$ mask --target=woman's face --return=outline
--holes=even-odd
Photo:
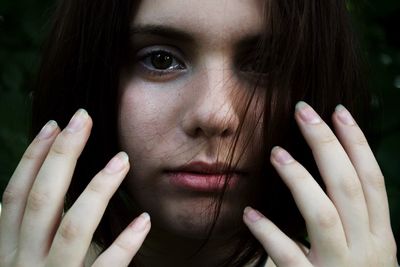
[[[139,207],[151,214],[153,226],[165,229],[176,234],[191,237],[203,235],[212,218],[212,205],[226,178],[228,171],[220,171],[215,164],[227,163],[228,154],[243,121],[233,160],[238,166],[229,172],[232,176],[225,194],[217,229],[221,235],[240,224],[243,207],[248,204],[255,186],[254,168],[260,157],[261,116],[263,107],[263,90],[257,89],[244,119],[246,104],[255,86],[251,71],[251,56],[262,29],[262,11],[261,2],[256,0],[201,0],[143,0],[132,22],[132,58],[130,66],[122,76],[122,86],[120,90],[119,129],[120,146],[130,155],[131,169],[126,179],[129,191]]]

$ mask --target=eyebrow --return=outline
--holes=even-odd
[[[185,31],[175,28],[168,26],[163,25],[149,24],[142,25],[138,24],[140,25],[135,25],[131,28],[130,33],[131,36],[138,35],[154,35],[162,37],[169,39],[173,39],[179,41],[190,42],[194,42],[194,37],[189,33]]]
[[[133,26],[130,30],[130,36],[140,35],[144,35],[157,36],[168,39],[184,42],[190,43],[194,43],[195,39],[194,34],[181,29],[175,28],[170,26],[155,24],[138,24]],[[247,47],[256,45],[261,39],[261,34],[249,34],[244,36],[237,42],[235,46],[239,48],[242,47]]]

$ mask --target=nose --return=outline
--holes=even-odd
[[[238,101],[234,82],[233,75],[228,69],[221,68],[209,68],[200,73],[192,86],[192,90],[197,91],[193,94],[194,99],[183,118],[183,129],[188,135],[194,137],[203,136],[207,138],[220,137],[228,137],[234,135],[239,126]]]

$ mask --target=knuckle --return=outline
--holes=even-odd
[[[368,183],[369,183],[375,188],[381,191],[386,191],[385,178],[384,176],[380,170],[376,170],[374,171],[368,172],[366,175],[366,179]]]
[[[76,157],[78,153],[82,148],[82,144],[86,143],[87,138],[86,138],[88,133],[84,136],[80,135],[80,138],[77,136],[72,135],[64,131],[59,134],[59,135],[51,147],[50,152],[51,153],[56,156],[67,157]]]
[[[129,253],[137,248],[137,243],[132,240],[130,240],[126,238],[124,239],[116,240],[115,243],[116,247],[120,250],[124,251],[125,253]]]
[[[37,158],[41,157],[42,153],[42,145],[40,145],[40,142],[34,140],[28,147],[25,151],[22,157],[23,160],[28,161],[37,160]]]
[[[106,185],[100,182],[91,183],[87,186],[86,192],[90,197],[91,201],[97,205],[104,205],[108,202],[109,196],[110,198],[108,191],[109,190]]]
[[[64,130],[57,138],[52,146],[50,151],[56,155],[63,156],[67,156],[72,153],[71,152],[75,151],[77,146],[77,142],[81,142],[81,137],[77,140],[68,134],[66,134]]]
[[[355,138],[353,142],[354,142],[355,145],[360,146],[369,146],[367,139],[363,136],[359,136]]]
[[[263,226],[259,229],[258,230],[261,237],[265,243],[268,243],[271,237],[278,237],[280,234],[279,230],[271,225],[261,225]]]
[[[55,143],[52,146],[50,152],[51,153],[54,155],[64,157],[68,156],[69,148],[68,144],[63,140],[57,139]]]
[[[296,178],[296,180],[301,181],[307,181],[311,178],[310,177],[309,173],[308,173],[303,170],[299,169],[298,173],[297,171],[298,174]]]
[[[335,212],[332,208],[322,207],[319,212],[316,213],[316,217],[315,220],[318,226],[319,225],[321,228],[326,229],[330,229],[336,226],[339,222],[339,217],[336,211]]]
[[[360,182],[351,177],[349,178],[344,177],[345,178],[342,178],[340,184],[339,182],[339,187],[340,191],[344,193],[345,196],[351,199],[355,199],[363,195],[363,191]]]
[[[59,230],[59,234],[62,239],[68,242],[72,241],[79,237],[81,234],[80,228],[77,222],[67,217],[65,217],[60,226]]]
[[[298,264],[299,263],[299,259],[298,254],[288,250],[282,250],[280,255],[282,260],[283,265],[288,266],[294,266]]]
[[[323,145],[328,145],[337,144],[338,141],[336,137],[332,134],[324,134],[320,136],[318,142]]]
[[[45,192],[42,192],[38,190],[32,189],[30,193],[29,194],[27,202],[27,208],[32,211],[37,211],[43,209],[43,207],[44,207],[50,203],[50,197],[49,193]]]
[[[29,147],[24,153],[22,157],[23,160],[30,161],[35,160],[37,157],[38,156],[35,150],[31,147]]]
[[[8,205],[19,202],[20,198],[21,200],[21,195],[20,190],[15,187],[12,183],[9,183],[3,193],[2,197],[2,201],[3,205]]]
[[[103,196],[107,191],[107,190],[109,187],[108,183],[105,182],[104,179],[94,179],[88,184],[87,189],[88,191],[95,194],[99,196]]]

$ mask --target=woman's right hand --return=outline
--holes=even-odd
[[[61,132],[56,123],[50,120],[27,149],[12,176],[3,196],[2,211],[0,218],[0,266],[5,267],[30,266],[34,267],[51,266],[83,266],[86,254],[91,243],[93,234],[98,225],[110,199],[119,186],[129,170],[128,156],[123,152],[119,153],[93,178],[84,191],[69,210],[63,215],[64,198],[71,181],[77,160],[83,149],[88,139],[93,122],[85,110],[79,110],[73,117],[67,127]],[[148,214],[144,213],[133,221],[101,255],[94,261],[93,266],[127,266],[142,244],[150,229],[150,222]]]

